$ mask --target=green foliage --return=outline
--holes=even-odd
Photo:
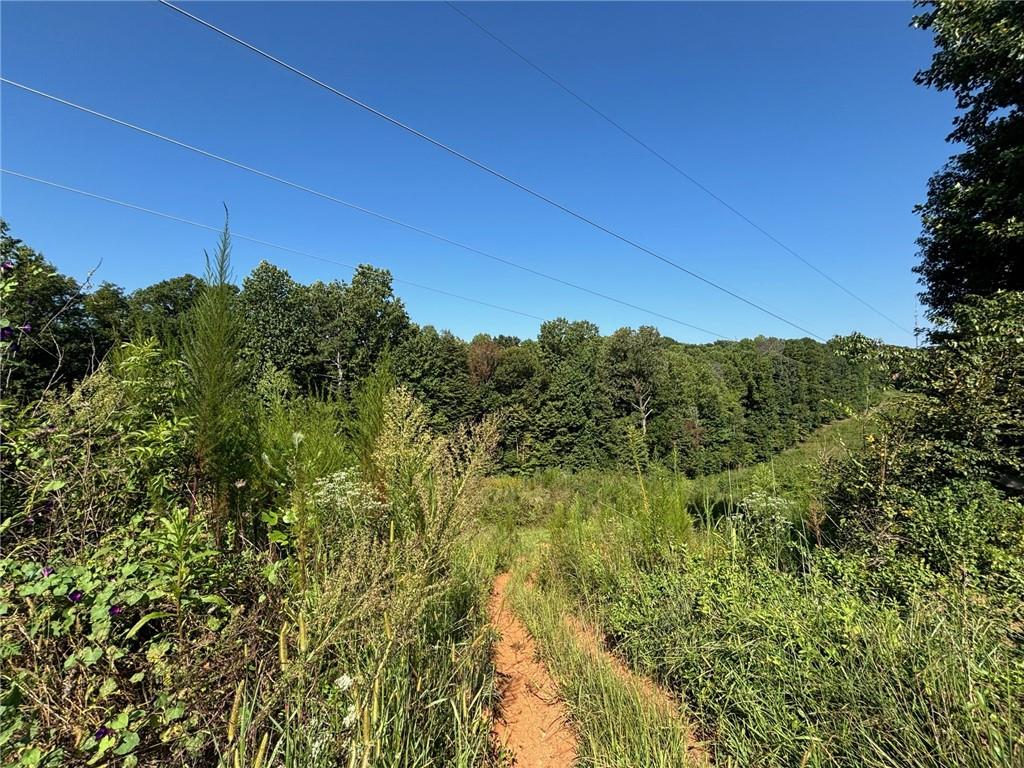
[[[377,442],[383,428],[388,397],[395,388],[395,381],[388,363],[385,358],[378,365],[374,372],[363,381],[354,398],[353,416],[345,424],[346,437],[361,472],[372,482],[378,482],[378,469],[373,456],[376,449]]]
[[[446,431],[479,412],[469,366],[467,345],[447,331],[439,333],[431,326],[426,326],[411,336],[393,354],[395,376],[429,409],[433,426]]]
[[[199,376],[205,376],[208,391],[233,389],[241,378],[264,399],[273,391],[285,398],[315,394],[354,402],[368,377],[385,361],[398,383],[406,387],[428,408],[432,428],[447,432],[466,419],[500,413],[503,424],[500,464],[507,472],[524,473],[552,467],[573,470],[631,464],[624,428],[636,424],[644,434],[651,461],[691,475],[711,473],[761,460],[789,446],[824,422],[874,402],[888,369],[877,362],[889,349],[862,339],[870,354],[850,354],[850,344],[841,339],[824,345],[808,340],[759,339],[699,346],[677,344],[652,328],[622,329],[603,339],[593,324],[560,319],[544,324],[536,341],[481,335],[468,344],[450,333],[411,324],[401,300],[393,295],[390,273],[363,265],[349,282],[299,284],[284,270],[262,261],[245,280],[241,291],[215,274],[207,275],[215,289],[190,274],[168,279],[125,296],[118,287],[106,282],[91,294],[35,258],[56,303],[73,288],[79,292],[59,318],[30,326],[66,334],[59,343],[63,359],[55,380],[69,385],[94,369],[107,353],[129,338],[156,338],[167,355],[181,356],[190,364],[192,401],[198,409]],[[8,313],[0,372],[15,382],[28,376],[33,385],[6,387],[14,402],[26,403],[47,384],[56,369],[45,360],[25,357],[25,346],[37,332],[22,331],[20,315]],[[218,433],[244,443],[254,439],[238,430],[216,430],[195,424],[204,464],[235,449],[210,443]],[[245,399],[205,398],[203,425],[230,418],[227,407],[216,417],[214,403],[241,404]],[[4,273],[6,297],[15,297],[16,270]],[[7,249],[31,252],[5,233]],[[216,356],[214,344],[229,344],[232,355]],[[218,256],[208,265],[216,274]]]
[[[424,411],[405,391],[396,390],[385,366],[365,383],[357,408],[329,396],[300,396],[282,373],[264,369],[255,382],[239,363],[237,299],[227,280],[227,233],[191,317],[182,361],[151,338],[122,344],[70,392],[55,391],[29,408],[10,408],[4,426],[4,557],[0,562],[0,746],[5,761],[21,765],[322,765],[478,765],[489,752],[487,710],[493,693],[483,608],[488,574],[462,548],[496,439],[493,421],[434,435]],[[224,526],[224,479],[234,519]],[[195,486],[197,449],[206,483]],[[239,534],[230,548],[223,534]]]
[[[219,534],[227,523],[231,506],[238,497],[236,481],[244,479],[248,473],[247,443],[251,438],[246,419],[245,372],[240,361],[241,327],[231,280],[230,261],[231,242],[226,224],[213,260],[207,256],[206,284],[189,316],[183,358],[187,374],[186,407],[193,423],[196,460],[200,490],[211,495],[211,506]],[[238,518],[235,523],[242,529],[246,522]]]
[[[95,360],[101,360],[128,335],[131,324],[131,304],[120,287],[105,280],[96,290],[83,297],[83,308],[88,318],[91,334],[95,347],[93,354]]]
[[[528,464],[532,468],[555,466],[562,469],[575,470],[607,464],[609,432],[606,426],[611,413],[611,402],[602,374],[603,345],[597,326],[587,321],[572,322],[562,318],[542,324],[537,340],[539,357],[549,375],[533,427],[536,438],[536,449]]]
[[[818,576],[794,577],[779,573],[759,560],[735,561],[728,557],[695,555],[668,569],[633,575],[606,608],[607,630],[623,653],[639,668],[656,676],[682,695],[716,745],[716,763],[727,765],[874,765],[957,766],[1015,765],[1021,758],[1017,712],[1021,692],[1019,675],[1012,694],[1004,674],[1016,663],[1003,642],[1006,618],[952,596],[911,606],[906,616],[870,603]]]
[[[578,499],[562,507],[558,482],[552,488],[551,544],[543,570],[585,610],[595,611],[609,641],[642,673],[653,676],[677,693],[712,746],[716,765],[835,765],[890,766],[897,757],[902,766],[1014,765],[1019,763],[1024,724],[1017,715],[1024,700],[1024,668],[1015,630],[1020,602],[994,599],[966,584],[912,593],[903,606],[878,600],[868,587],[874,566],[825,548],[814,549],[799,534],[787,499],[774,494],[770,467],[762,467],[752,480],[752,489],[731,515],[698,529],[674,523],[700,493],[700,483],[676,484],[647,477],[650,518],[637,479],[577,478]],[[928,531],[931,539],[949,548],[978,521],[948,518],[954,529]],[[797,547],[796,558],[784,555]]]
[[[295,434],[295,461],[289,465],[293,492],[281,519],[289,533],[274,545],[288,554],[288,567],[300,585],[288,607],[289,617],[279,631],[277,685],[263,684],[243,708],[250,713],[269,708],[279,714],[265,753],[288,766],[328,766],[354,764],[410,766],[479,764],[487,752],[488,723],[484,712],[492,694],[482,607],[487,595],[487,575],[480,563],[467,559],[461,546],[470,515],[476,508],[476,489],[496,440],[487,425],[441,438],[428,432],[422,407],[401,389],[383,391],[379,422],[371,425],[375,444],[370,457],[375,483],[364,482],[353,467],[315,477],[317,461]],[[223,762],[248,759],[257,754],[264,734],[246,715],[244,736],[232,745]],[[309,483],[303,518],[296,515],[295,496]]]
[[[294,381],[309,387],[314,384],[316,355],[315,342],[316,336],[313,326],[314,311],[305,294],[304,287],[296,283],[286,271],[262,261],[245,280],[239,299],[239,309],[244,327],[243,336],[243,352],[258,370],[274,370],[284,372]]]
[[[970,295],[988,296],[998,290],[1024,290],[1024,265],[1019,256],[1024,245],[1024,98],[1020,84],[1024,76],[1024,10],[1018,2],[939,0],[914,19],[914,26],[932,32],[937,48],[930,67],[918,73],[915,82],[955,94],[960,111],[949,139],[967,147],[929,180],[928,200],[917,208],[922,217],[921,264],[916,269],[926,289],[922,296],[937,314],[947,314]]]
[[[158,282],[134,292],[129,297],[130,326],[134,334],[156,337],[164,347],[176,352],[180,349],[183,335],[183,323],[204,290],[204,281],[190,273]]]
[[[960,306],[930,334],[936,348],[920,360],[911,377],[916,394],[891,409],[861,450],[831,466],[824,497],[831,527],[830,540],[840,550],[865,554],[877,589],[904,599],[917,583],[939,577],[976,582],[984,588],[1024,596],[1024,517],[1019,497],[1024,469],[1024,336],[1024,293],[1001,293]]]
[[[929,350],[895,361],[909,393],[888,398],[879,406],[754,469],[686,482],[653,466],[646,474],[549,476],[520,483],[523,501],[547,501],[551,539],[542,572],[598,618],[608,639],[636,670],[659,679],[681,697],[712,746],[715,763],[724,765],[1013,766],[1023,761],[1024,661],[1021,642],[1022,511],[1015,484],[1020,465],[1021,296],[1007,293],[963,305],[933,332]],[[894,370],[886,350],[851,339],[846,346],[854,358],[876,357],[878,371]],[[499,497],[503,509],[515,508],[514,491],[504,483]]]
[[[94,364],[89,323],[83,303],[83,288],[74,279],[57,273],[43,256],[10,235],[7,222],[0,218],[0,261],[3,265],[0,283],[0,376],[5,398],[23,403],[34,401],[46,389],[80,379]]]
[[[45,534],[53,550],[72,552],[87,548],[112,527],[128,520],[141,509],[162,509],[174,502],[188,473],[191,420],[179,412],[183,393],[183,371],[179,362],[164,360],[155,341],[122,346],[103,366],[72,393],[40,402],[35,407],[11,412],[4,433],[4,525],[14,536],[14,543],[6,552],[12,554],[22,547],[36,548],[36,537]]]
[[[326,337],[318,356],[328,364],[331,382],[343,396],[350,395],[364,378],[372,372],[381,358],[390,355],[411,333],[410,322],[402,301],[393,295],[390,272],[365,265],[359,265],[349,285],[339,287],[311,286],[314,294],[334,290],[337,294],[336,299],[318,311],[318,320]],[[324,303],[314,299],[318,306]]]
[[[229,601],[253,589],[250,569],[216,567],[209,558],[210,539],[200,529],[182,522],[183,511],[152,526],[141,513],[122,523],[81,556],[68,557],[53,553],[45,560],[7,558],[0,562],[0,612],[5,616],[0,636],[0,671],[5,699],[0,715],[0,749],[30,765],[34,755],[52,765],[98,763],[102,758],[123,760],[125,765],[138,765],[139,754],[161,747],[182,761],[202,747],[205,711],[217,698],[224,667],[219,654],[227,653],[241,624]],[[208,671],[205,682],[191,681],[182,660]],[[224,645],[212,643],[219,635]]]

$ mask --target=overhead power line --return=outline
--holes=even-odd
[[[913,332],[876,307],[775,236],[642,139],[633,133],[560,80],[494,33],[480,22],[453,2],[446,0],[446,4],[489,37],[599,117],[742,220],[769,240],[864,306],[903,332]]]
[[[374,107],[340,90],[198,16],[166,0],[158,0],[161,4],[191,20],[242,46],[277,65],[387,122],[419,138],[584,223],[664,263],[747,305],[752,307],[820,341],[826,341],[821,336],[719,283],[696,272],[671,259],[543,194],[482,162]]]
[[[223,231],[223,227],[206,224],[175,215],[142,206],[8,169],[0,168],[1,173],[51,187],[180,223],[219,233]],[[544,322],[545,318],[526,312],[400,278],[392,275],[395,282],[460,300]],[[356,266],[331,258],[232,231],[231,237],[274,249],[354,270]]]
[[[122,207],[213,232],[222,233],[224,227],[197,222],[190,219],[74,187],[9,169],[0,167],[0,173]],[[545,318],[530,313],[477,299],[397,277],[392,272],[392,280],[395,282],[475,304],[522,316],[544,322]],[[251,236],[231,230],[231,238],[243,240],[266,247],[354,270],[359,267],[341,261]],[[766,354],[791,362],[806,368],[805,362],[774,350],[769,350]],[[721,336],[722,340],[735,341]]]
[[[135,131],[247,172],[370,216],[508,266],[597,297],[677,324],[723,340],[729,340],[727,336],[682,320],[532,268],[426,229],[359,205],[327,193],[250,166],[176,139],[6,78],[0,75],[0,82]]]

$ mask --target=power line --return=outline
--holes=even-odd
[[[101,201],[220,234],[223,230],[223,226],[216,226],[199,222],[182,217],[84,190],[16,171],[0,167],[0,173]],[[392,281],[475,304],[515,314],[543,322],[544,318],[519,310],[469,297],[397,277],[392,274]],[[243,240],[266,247],[354,270],[359,267],[341,261],[240,233],[232,229],[231,238]],[[799,365],[806,368],[805,362],[776,351],[771,350],[766,353]]]
[[[211,30],[360,108],[460,159],[582,222],[740,301],[820,341],[825,341],[824,338],[744,296],[613,230],[464,153],[338,89],[200,17],[166,0],[158,0],[162,5]]]
[[[214,226],[132,203],[16,171],[0,167],[0,173],[101,201],[179,223],[185,224],[220,234],[223,230],[223,226]],[[397,277],[392,274],[392,281],[460,300],[544,322],[544,318],[530,313],[477,299]],[[232,229],[231,237],[274,249],[354,270],[359,267],[341,261],[240,233]],[[774,350],[765,353],[807,368],[807,364],[800,360]],[[723,336],[723,340],[738,343]]]
[[[335,196],[239,162],[187,143],[48,93],[0,76],[0,82],[16,87],[22,90],[113,123],[217,161],[370,216],[514,268],[626,307],[663,319],[719,339],[728,340],[724,335],[667,315],[515,262],[426,229],[359,205]]]
[[[1,173],[51,187],[180,223],[219,233],[223,231],[223,227],[214,226],[113,198],[4,168],[0,168]],[[523,311],[503,306],[392,276],[394,282],[403,284],[449,297],[544,322],[545,318]],[[356,266],[333,259],[232,231],[231,237],[349,269],[356,270]]]
[[[468,13],[449,0],[445,0],[447,6],[462,16],[486,35],[543,76],[595,114],[663,163],[796,259],[863,305],[902,331],[912,333],[911,331],[864,299],[772,234],[687,172],[564,83],[490,30]]]

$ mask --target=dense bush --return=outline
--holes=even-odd
[[[1021,498],[1024,464],[1024,293],[1002,293],[961,306],[930,334],[935,348],[920,360],[910,382],[915,394],[890,410],[859,451],[831,466],[824,499],[829,521],[829,543],[841,551],[860,556],[877,591],[903,597],[920,581],[939,578],[971,583],[994,594],[1009,594],[1024,600],[1024,508]]]

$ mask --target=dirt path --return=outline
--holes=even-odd
[[[577,755],[577,740],[567,722],[568,710],[558,695],[557,686],[538,657],[534,640],[506,603],[506,591],[510,575],[506,573],[496,577],[489,608],[491,620],[501,636],[495,647],[495,663],[501,683],[501,697],[493,728],[494,740],[512,754],[517,768],[566,768],[575,762]]]
[[[646,699],[661,709],[671,718],[681,723],[685,723],[686,719],[681,713],[673,696],[665,689],[649,678],[635,672],[619,657],[605,647],[604,638],[598,630],[575,616],[570,615],[565,618],[566,624],[573,634],[580,647],[594,656],[605,658],[620,680],[642,693]],[[686,729],[686,749],[688,757],[697,765],[709,765],[708,753],[704,745],[697,741],[690,730]]]

